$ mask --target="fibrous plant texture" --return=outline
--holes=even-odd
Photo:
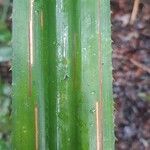
[[[113,150],[114,146],[112,94],[112,73],[110,16],[110,0],[25,0],[21,2],[14,0],[13,39],[13,128],[12,147],[16,150],[65,150]]]

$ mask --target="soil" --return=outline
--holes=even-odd
[[[114,72],[113,70],[114,81],[113,85],[115,105],[115,120],[116,150],[150,150],[150,88],[150,4],[149,0],[142,1],[139,5],[139,10],[137,15],[133,24],[130,24],[130,20],[133,8],[133,1],[129,0],[111,0],[112,18],[112,28],[113,50],[113,62]]]

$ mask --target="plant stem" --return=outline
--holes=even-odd
[[[113,115],[112,84],[111,42],[110,17],[110,7],[109,0],[106,1],[102,0],[99,1],[81,0],[74,1],[66,0],[61,1],[58,0],[51,2],[51,5],[46,5],[45,9],[50,16],[46,15],[47,21],[47,25],[49,26],[49,30],[47,33],[47,38],[49,45],[47,48],[47,56],[49,60],[49,83],[47,79],[47,84],[51,85],[49,88],[49,98],[46,105],[47,106],[46,113],[49,123],[47,123],[47,132],[49,136],[47,135],[49,143],[47,147],[51,149],[82,149],[89,150],[102,148],[107,149],[114,149],[114,135],[112,119],[113,121]],[[50,53],[48,53],[50,49]]]
[[[14,5],[14,11],[13,48],[14,52],[13,67],[13,89],[14,93],[13,98],[13,148],[17,150],[31,150],[36,149],[47,150],[51,149],[66,150],[105,150],[114,149],[113,117],[112,82],[111,38],[110,21],[110,0],[97,0],[93,1],[89,0],[40,0],[36,1],[32,0],[26,0],[21,3],[15,0]]]

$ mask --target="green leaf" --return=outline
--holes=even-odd
[[[15,0],[14,5],[15,9],[14,13],[13,44],[14,57],[13,62],[13,141],[13,148],[17,150],[27,150],[31,149],[52,150],[93,150],[106,149],[104,150],[114,149],[113,111],[112,88],[112,71],[110,18],[110,0],[99,0],[95,1],[87,0],[78,0],[74,1],[68,0],[49,0],[25,1],[21,3]]]

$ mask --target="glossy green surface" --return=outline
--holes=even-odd
[[[50,127],[48,131],[49,135],[49,140],[50,142],[48,146],[49,149],[59,149],[63,150],[78,149],[96,149],[96,128],[95,124],[96,120],[94,111],[96,102],[99,98],[98,73],[98,57],[97,42],[94,40],[97,40],[97,25],[96,20],[97,14],[96,10],[97,6],[97,2],[85,1],[78,1],[63,0],[61,1],[57,0],[54,4],[50,6],[49,10],[51,15],[47,18],[49,26],[49,34],[48,41],[50,44],[50,59],[49,57],[50,65],[50,76],[49,74],[50,84],[49,94],[50,98],[47,110],[49,111],[50,121]]]
[[[98,121],[103,122],[103,137],[98,142],[104,141],[98,144],[103,146],[103,150],[113,150],[114,142],[112,118],[113,114],[112,108],[112,71],[111,56],[110,23],[110,9],[109,0],[75,0],[34,0],[34,13],[33,22],[34,26],[33,30],[34,36],[33,42],[34,48],[34,63],[32,67],[32,72],[30,72],[29,63],[29,14],[28,16],[30,5],[29,0],[19,3],[15,0],[14,5],[14,33],[13,37],[14,42],[13,77],[14,90],[13,103],[13,118],[14,122],[13,139],[13,148],[17,150],[31,150],[35,149],[46,150],[98,150],[97,146],[97,132],[101,132],[96,128],[96,103],[99,101],[103,101],[103,113],[98,115],[103,119]],[[38,139],[36,138],[35,119],[35,106],[38,110]],[[28,95],[30,84],[32,87],[32,95]],[[31,79],[28,75],[32,74],[32,83],[29,82]]]
[[[105,149],[113,149],[114,139],[113,140],[112,107],[112,79],[111,75],[112,71],[111,58],[110,24],[110,8],[106,8],[106,2],[102,1],[80,0],[75,1],[65,0],[52,1],[50,6],[46,5],[45,9],[49,15],[45,18],[49,27],[49,31],[47,36],[50,54],[49,55],[50,66],[49,69],[50,74],[49,77],[50,80],[49,99],[46,106],[47,106],[46,112],[49,112],[50,122],[50,129],[48,123],[46,128],[49,135],[49,142],[47,148],[54,149],[65,149],[63,150],[76,149],[90,150],[96,149],[96,120],[95,113],[96,101],[103,100],[103,121],[102,119],[104,129],[103,132],[103,145]],[[101,39],[105,44],[100,44],[100,48],[98,45],[99,40],[98,39],[99,33],[100,31]],[[102,75],[99,75],[99,70],[102,66]],[[105,18],[104,22],[101,24],[101,18]],[[104,15],[99,14],[100,11],[104,11]],[[100,95],[100,87],[103,93],[104,94]],[[104,80],[101,86],[100,84],[100,80]],[[110,6],[108,0],[107,2],[108,6]],[[103,8],[98,6],[103,5]],[[101,51],[100,55],[99,57],[99,51]]]

